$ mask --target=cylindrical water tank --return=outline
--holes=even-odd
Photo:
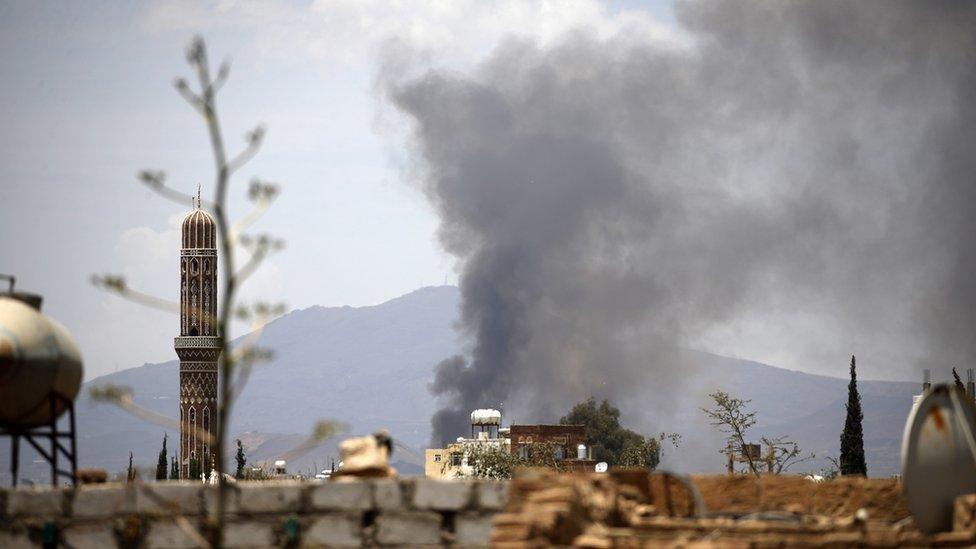
[[[0,294],[0,425],[10,428],[28,428],[46,424],[52,420],[49,395],[55,394],[72,403],[78,394],[83,374],[81,355],[72,336],[61,324],[38,311],[40,298],[26,299],[21,296]],[[56,401],[55,419],[63,413],[67,407],[64,401]]]
[[[585,460],[587,455],[586,451],[587,449],[585,445],[580,443],[577,447],[577,459],[580,460]]]

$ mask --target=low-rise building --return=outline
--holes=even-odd
[[[467,460],[474,447],[492,448],[528,459],[533,445],[544,444],[552,445],[554,456],[567,471],[593,471],[595,464],[586,445],[585,428],[581,425],[512,425],[508,428],[501,427],[501,414],[498,410],[480,409],[472,412],[470,438],[461,437],[444,448],[427,449],[425,453],[425,476],[432,478],[458,478],[472,475],[473,469]]]
[[[455,442],[448,444],[446,448],[430,449],[425,450],[425,475],[430,478],[456,478],[469,476],[474,472],[467,462],[467,458],[473,446],[492,448],[507,452],[509,451],[508,429],[501,428],[501,414],[498,410],[488,409],[478,409],[471,412],[471,425],[470,438],[458,437]]]

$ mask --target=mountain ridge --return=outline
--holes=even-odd
[[[317,419],[331,419],[349,423],[351,433],[369,433],[386,426],[402,444],[422,449],[430,437],[430,418],[438,405],[427,389],[437,362],[464,351],[464,342],[456,330],[460,293],[455,286],[424,287],[381,304],[358,307],[309,307],[293,310],[269,323],[261,335],[261,344],[276,351],[270,363],[256,368],[235,406],[230,431],[235,435],[246,434],[263,444],[247,450],[253,461],[270,460],[308,433]],[[716,455],[723,445],[720,434],[709,426],[699,408],[708,403],[706,393],[720,389],[750,401],[760,418],[753,436],[787,434],[818,455],[818,460],[803,465],[807,471],[827,464],[824,456],[837,454],[848,380],[798,371],[699,351],[686,351],[698,367],[687,374],[686,390],[665,419],[649,417],[642,407],[620,402],[625,425],[652,434],[663,426],[685,437],[679,449],[666,451],[662,465],[684,470],[721,471],[725,458]],[[144,365],[100,376],[86,383],[77,403],[80,465],[102,467],[114,472],[124,469],[131,449],[137,464],[154,465],[164,431],[174,441],[176,433],[145,422],[112,405],[92,403],[87,394],[88,388],[105,383],[131,386],[136,404],[169,417],[177,417],[178,361]],[[897,473],[900,435],[917,384],[889,381],[859,380],[865,414],[865,443],[871,475]],[[338,455],[332,439],[294,462],[292,470],[311,470]],[[22,458],[25,474],[45,479],[45,468]],[[397,465],[405,473],[418,472],[416,453],[407,452],[409,460]],[[653,371],[644,380],[649,395],[653,388]],[[0,460],[8,460],[9,452],[1,452]],[[0,476],[8,470],[0,461]]]

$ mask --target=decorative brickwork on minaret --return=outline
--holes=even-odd
[[[180,266],[181,283],[180,290],[180,336],[175,338],[175,348],[180,360],[180,479],[188,478],[191,458],[199,461],[201,472],[209,474],[212,464],[212,441],[209,434],[216,432],[218,375],[217,366],[220,350],[217,328],[217,271],[216,226],[214,219],[198,207],[183,220]]]

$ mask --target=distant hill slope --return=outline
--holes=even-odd
[[[379,305],[368,307],[307,308],[284,315],[267,326],[261,344],[276,351],[274,359],[256,370],[233,411],[232,433],[248,433],[249,454],[253,461],[271,460],[298,443],[319,418],[349,422],[352,433],[367,433],[386,426],[403,443],[422,450],[430,436],[429,419],[436,406],[427,389],[435,363],[464,349],[454,328],[460,295],[454,286],[424,288]],[[721,470],[720,436],[708,425],[698,407],[705,403],[704,394],[719,388],[752,401],[759,414],[761,432],[789,435],[820,456],[837,454],[846,398],[846,380],[802,373],[751,362],[689,351],[701,367],[689,374],[689,393],[676,408],[670,429],[685,435],[680,449],[666,452],[664,465],[682,470]],[[110,405],[90,403],[86,388],[103,383],[131,386],[137,404],[170,417],[177,417],[178,364],[175,360],[161,364],[149,364],[107,375],[87,383],[77,407],[81,465],[103,467],[112,472],[124,470],[130,449],[137,464],[148,467],[155,463],[164,429],[138,419]],[[899,440],[916,384],[869,381],[859,383],[864,398],[865,434],[870,475],[897,473]],[[293,471],[324,467],[329,457],[337,455],[333,440],[289,465]],[[402,450],[396,454],[401,472],[416,472],[423,452]],[[24,476],[45,480],[45,470],[24,448],[22,462]],[[6,441],[0,449],[0,479],[9,473]],[[800,470],[816,470],[822,460],[804,466]],[[171,449],[176,447],[175,433],[169,432]]]
[[[738,397],[751,400],[751,407],[759,413],[756,435],[789,435],[806,451],[815,453],[818,459],[797,467],[797,471],[816,471],[828,465],[826,456],[839,457],[839,437],[845,421],[848,380],[787,370],[758,363],[697,352],[700,367],[693,375],[692,386],[706,388],[702,393],[722,389]],[[865,448],[869,474],[873,476],[886,476],[900,472],[900,445],[904,427],[914,394],[920,392],[920,384],[901,382],[858,380],[858,386],[862,401]],[[685,406],[683,415],[693,420],[675,426],[680,432],[705,434],[700,432],[702,412]],[[718,381],[707,377],[717,372],[723,372]]]

